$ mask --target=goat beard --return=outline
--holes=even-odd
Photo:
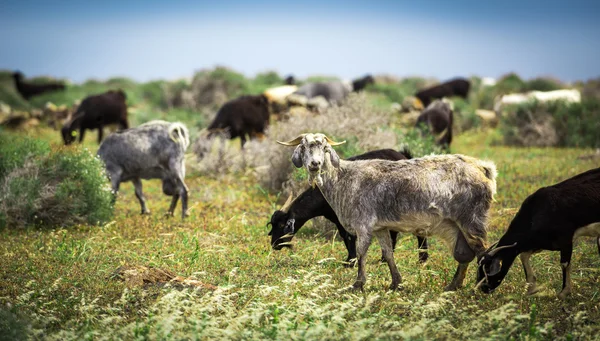
[[[310,172],[309,170],[309,183],[313,189],[316,186],[314,185],[321,187],[323,186],[323,180],[320,171],[314,172]]]

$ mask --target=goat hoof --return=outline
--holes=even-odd
[[[558,294],[558,298],[561,300],[563,300],[567,298],[567,296],[569,296],[571,292],[569,291],[571,290],[563,290]]]
[[[420,252],[419,257],[419,263],[422,264],[426,263],[428,259],[428,255],[427,253],[421,254]]]
[[[142,210],[141,215],[150,215],[151,214],[150,210],[145,210],[147,211],[143,211]]]
[[[352,261],[348,260],[344,262],[343,265],[346,268],[352,268],[356,265],[356,261]]]
[[[533,295],[539,292],[541,289],[540,287],[533,285],[535,286],[529,286],[528,290],[527,291],[527,295]]]
[[[459,286],[454,284],[451,284],[447,285],[444,289],[444,291],[455,291],[459,289],[461,287]]]
[[[404,287],[402,285],[398,284],[394,285],[393,283],[392,286],[391,284],[389,290],[394,291],[403,291],[404,289]]]
[[[363,291],[363,286],[365,285],[361,282],[358,282],[358,281],[354,283],[351,288],[352,291]]]

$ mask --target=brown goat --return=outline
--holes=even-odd
[[[79,129],[79,143],[83,141],[85,130],[89,130],[98,129],[98,143],[102,142],[104,126],[112,124],[118,124],[121,129],[127,129],[129,125],[127,117],[127,113],[126,94],[120,89],[118,90],[111,90],[101,94],[86,97],[68,122],[63,127],[61,132],[65,145],[69,145],[75,140],[74,131]]]

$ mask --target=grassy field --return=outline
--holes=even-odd
[[[294,238],[294,250],[275,251],[270,248],[266,224],[271,214],[278,206],[278,196],[262,190],[251,175],[227,174],[217,177],[198,176],[191,171],[186,178],[190,191],[191,217],[185,221],[163,217],[171,199],[163,195],[158,181],[146,181],[144,185],[152,216],[140,216],[132,184],[124,184],[116,205],[114,221],[100,227],[80,226],[56,230],[27,229],[23,230],[6,229],[0,233],[0,338],[33,339],[307,339],[330,340],[391,339],[552,339],[579,340],[600,339],[600,258],[592,239],[582,240],[576,247],[573,258],[574,294],[562,302],[555,297],[562,284],[558,253],[545,252],[532,257],[539,283],[546,288],[534,297],[526,296],[525,281],[520,264],[516,263],[503,284],[490,296],[475,291],[475,265],[471,265],[464,289],[444,294],[443,287],[451,280],[456,264],[439,240],[432,237],[429,262],[419,266],[415,238],[407,235],[400,238],[394,257],[403,276],[404,291],[387,292],[390,279],[388,267],[379,263],[380,250],[376,242],[369,249],[368,280],[363,294],[344,291],[354,280],[356,269],[347,269],[340,263],[346,256],[342,241],[327,236],[309,224]],[[492,146],[494,130],[466,132],[455,139],[452,151],[495,161],[499,172],[497,201],[493,204],[489,238],[493,242],[500,237],[525,197],[541,186],[549,185],[600,165],[600,160],[577,158],[592,153],[592,149],[541,149]],[[188,287],[149,284],[130,288],[113,273],[124,266],[154,266],[213,286]],[[58,133],[47,129],[29,133],[59,143]],[[95,137],[92,133],[83,144],[95,152]]]

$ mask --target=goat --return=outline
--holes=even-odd
[[[188,130],[185,125],[179,122],[172,123],[158,120],[148,122],[137,127],[118,132],[107,137],[101,144],[97,153],[100,158],[104,161],[108,175],[112,184],[113,191],[116,197],[121,182],[132,181],[135,188],[135,194],[141,204],[141,214],[149,214],[143,193],[141,179],[162,179],[163,194],[173,197],[167,215],[173,215],[180,196],[182,203],[182,219],[188,216],[188,188],[184,182],[185,174],[184,154],[190,143]]]
[[[363,90],[366,86],[375,82],[374,78],[370,74],[350,82],[333,81],[308,83],[301,86],[294,94],[306,97],[309,100],[316,97],[321,96],[325,98],[330,103],[340,104],[348,95],[352,91],[357,92]]]
[[[446,97],[458,96],[466,99],[468,95],[470,88],[470,81],[462,78],[458,78],[418,91],[415,95],[422,103],[426,107],[435,99],[440,99]]]
[[[284,83],[287,85],[295,85],[296,83],[295,77],[293,75],[289,75],[284,79]]]
[[[13,72],[13,78],[17,92],[26,100],[28,100],[32,97],[48,92],[63,90],[66,88],[65,84],[61,82],[48,83],[44,84],[36,84],[23,81],[24,75],[19,71]]]
[[[230,139],[240,137],[242,150],[246,142],[247,138],[257,138],[262,139],[269,124],[270,119],[268,98],[263,94],[254,96],[248,95],[239,97],[224,104],[217,113],[214,119],[208,127],[204,137],[210,140],[217,134],[226,131],[229,135]],[[201,157],[207,150],[198,151]]]
[[[515,259],[519,254],[524,269],[529,295],[537,292],[536,279],[529,261],[532,254],[542,250],[559,251],[563,277],[562,289],[557,297],[564,299],[572,290],[570,274],[571,268],[571,259],[574,241],[581,236],[597,237],[596,243],[600,255],[600,167],[585,172],[551,186],[541,188],[526,198],[505,233],[496,244],[479,257],[479,263],[477,279],[481,290],[486,293],[492,292],[499,286],[509,270]]]
[[[353,266],[356,259],[356,237],[348,233],[341,224],[334,211],[324,198],[322,193],[317,188],[309,188],[292,201],[292,194],[288,199],[281,209],[274,212],[269,223],[273,227],[269,233],[273,249],[280,250],[284,247],[290,247],[291,241],[295,233],[309,220],[319,216],[323,216],[335,224],[346,247],[348,254],[345,265],[349,266]],[[410,159],[412,157],[408,151],[404,150],[400,152],[390,149],[381,149],[348,158],[348,161],[373,159],[394,160]],[[428,246],[426,238],[417,236],[419,248],[419,261],[422,263],[426,262],[428,255],[426,250]],[[395,248],[398,232],[394,231],[390,231],[392,243],[392,249]]]
[[[83,141],[86,128],[87,130],[98,129],[98,143],[101,144],[103,137],[103,129],[105,125],[118,124],[121,129],[127,129],[129,126],[127,114],[126,94],[120,89],[118,90],[111,90],[101,94],[86,97],[81,103],[69,121],[63,127],[61,132],[65,145],[69,145],[75,140],[74,131],[79,129],[79,143]]]
[[[451,102],[443,100],[435,100],[420,114],[415,125],[422,132],[426,129],[435,136],[436,143],[445,149],[449,150],[452,138],[453,112]]]
[[[363,160],[351,161],[341,160],[332,147],[346,142],[333,142],[325,134],[303,134],[288,142],[277,142],[284,145],[296,147],[292,156],[292,162],[296,168],[306,167],[309,174],[309,183],[317,186],[333,209],[342,225],[349,233],[357,236],[356,248],[358,261],[358,274],[352,288],[362,290],[366,279],[365,273],[366,255],[373,235],[378,239],[392,276],[391,290],[397,289],[401,281],[401,276],[394,261],[389,230],[410,233],[424,237],[439,235],[453,251],[454,257],[459,263],[453,279],[445,290],[455,290],[462,286],[469,262],[485,251],[486,228],[489,208],[496,190],[496,169],[493,163],[462,155],[434,155],[415,159],[394,161],[384,160]]]

